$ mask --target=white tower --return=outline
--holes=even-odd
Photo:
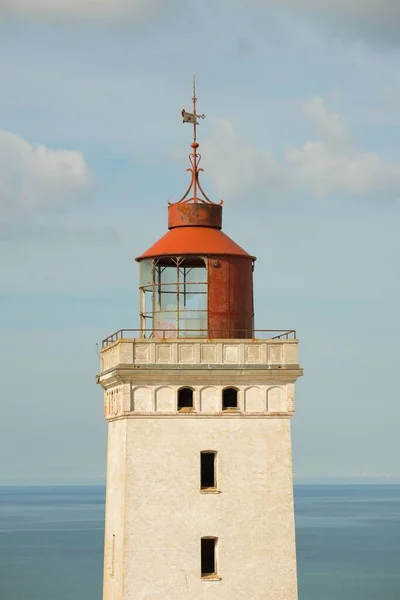
[[[138,259],[140,268],[141,330],[122,330],[103,341],[99,382],[104,389],[105,415],[108,422],[108,443],[104,572],[104,600],[297,600],[297,587],[290,423],[294,410],[294,383],[302,373],[298,363],[298,343],[294,331],[254,331],[252,274],[255,259],[221,231],[222,205],[211,202],[200,187],[196,132],[196,98],[193,113],[183,112],[184,121],[194,123],[194,139],[190,156],[192,180],[188,191],[180,201],[169,206],[169,232]]]

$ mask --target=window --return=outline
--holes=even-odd
[[[217,572],[216,557],[216,552],[217,538],[213,537],[205,537],[201,539],[201,578],[208,578],[214,576],[216,576]]]
[[[222,399],[222,406],[223,410],[233,409],[237,409],[238,407],[238,390],[234,388],[227,388],[223,390]]]
[[[193,390],[190,388],[181,388],[178,392],[178,411],[193,409]]]
[[[207,265],[204,258],[195,256],[173,257],[169,256],[140,261],[141,328],[143,337],[171,338],[178,337],[205,337],[207,333]]]
[[[201,490],[211,490],[215,489],[217,485],[216,480],[216,453],[211,451],[206,451],[200,453],[201,465]]]

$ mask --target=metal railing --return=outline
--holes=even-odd
[[[121,329],[106,338],[102,341],[102,349],[122,339],[131,339],[135,338],[148,339],[181,339],[179,340],[198,338],[199,340],[204,339],[267,339],[271,340],[284,339],[296,339],[296,330],[248,330],[233,329],[229,332],[226,328],[222,330],[209,329],[211,330],[187,329],[181,331],[168,329]]]

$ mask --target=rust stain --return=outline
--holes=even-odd
[[[209,258],[208,263],[208,338],[253,338],[253,286],[252,261],[248,255],[238,255],[236,256],[222,256],[218,258],[219,267],[214,266],[215,258]]]
[[[173,204],[168,207],[168,228],[191,226],[204,227],[209,227],[221,229],[222,225],[222,206],[214,204],[203,204],[199,203],[193,204],[178,204]]]

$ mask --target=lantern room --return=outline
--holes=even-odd
[[[191,178],[190,185],[182,198],[168,207],[168,232],[137,259],[140,271],[140,316],[142,337],[157,337],[252,338],[254,326],[253,293],[253,273],[255,257],[249,254],[222,231],[222,202],[214,204],[205,193],[199,179],[201,156],[198,151],[196,136],[197,119],[205,116],[196,114],[196,100],[195,95],[193,113],[182,112],[185,121],[193,124],[194,134],[189,157]]]

